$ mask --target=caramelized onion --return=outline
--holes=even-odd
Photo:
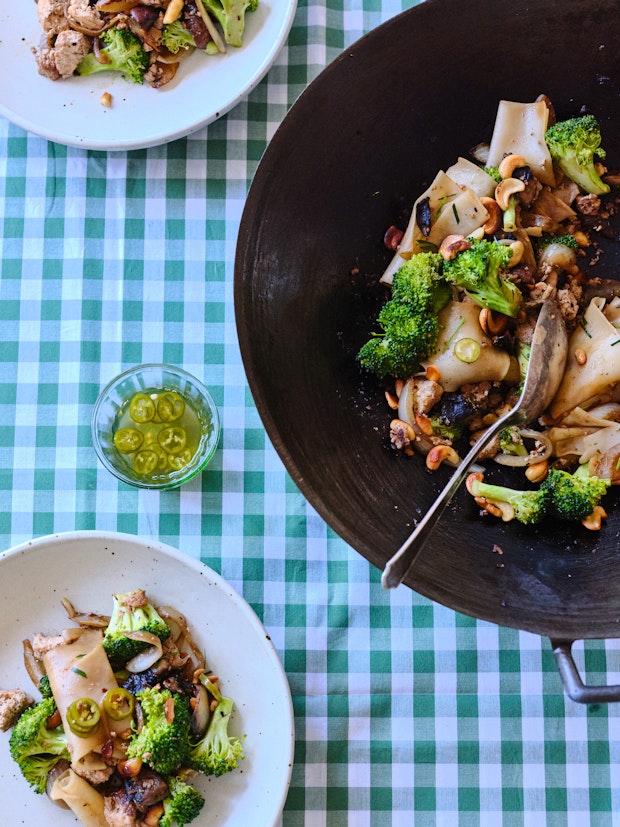
[[[45,674],[45,672],[41,662],[36,659],[33,649],[31,641],[27,639],[23,641],[23,655],[24,665],[27,673],[36,688],[39,689],[40,680]]]
[[[553,449],[553,444],[550,438],[546,434],[530,429],[524,428],[520,428],[518,432],[522,438],[534,440],[544,446],[543,452],[531,452],[523,456],[507,454],[500,452],[494,456],[494,460],[499,464],[514,467],[525,467],[546,460],[552,455]]]

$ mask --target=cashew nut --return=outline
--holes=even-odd
[[[503,212],[509,208],[509,200],[511,196],[523,191],[525,188],[525,183],[518,179],[512,178],[508,178],[501,181],[497,186],[495,190],[495,199]]]
[[[428,436],[432,436],[434,432],[433,427],[431,421],[428,416],[420,413],[416,413],[415,416],[416,425],[417,425],[421,432]]]
[[[523,156],[516,154],[508,154],[499,162],[498,169],[499,173],[502,179],[506,179],[511,178],[515,169],[527,166],[527,162]]]
[[[472,246],[471,242],[461,235],[455,234],[450,234],[444,238],[439,247],[439,252],[446,261],[454,258],[458,252],[468,249]]]
[[[519,240],[515,240],[508,245],[512,251],[512,255],[508,263],[508,268],[514,267],[521,262],[524,254],[524,246],[523,242]]]
[[[533,483],[541,482],[547,477],[549,466],[548,460],[544,460],[532,464],[527,467],[525,471],[525,475],[528,480]]]
[[[483,474],[479,472],[471,472],[467,477],[465,482],[466,488],[469,493],[473,495],[472,485],[475,481],[482,482],[484,478]]]
[[[487,196],[484,196],[479,199],[489,214],[489,217],[482,228],[485,235],[492,235],[498,231],[502,225],[502,211],[495,199]]]
[[[482,308],[479,314],[479,322],[480,326],[485,333],[490,336],[494,336],[499,335],[506,330],[508,323],[508,318],[505,314],[499,313],[494,314],[489,308]]]
[[[602,522],[602,519],[607,517],[607,513],[603,507],[599,505],[596,505],[592,513],[581,521],[585,528],[592,530],[600,530]]]
[[[426,466],[428,469],[433,471],[438,469],[442,462],[445,462],[450,465],[457,466],[459,462],[459,457],[456,451],[449,445],[441,444],[431,448],[426,457]]]

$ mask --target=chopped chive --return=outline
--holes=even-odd
[[[451,343],[454,339],[465,322],[465,318],[462,318],[459,324],[449,338],[445,343],[441,353],[445,353],[448,349]]]
[[[437,252],[437,245],[431,242],[427,241],[421,238],[418,242],[419,247],[422,252]]]
[[[460,222],[460,218],[456,207],[453,203],[452,208],[452,210],[456,221],[458,225]]]
[[[580,322],[580,324],[586,334],[589,338],[593,338],[592,337],[591,333],[587,330],[587,322],[585,318],[583,318]]]
[[[72,667],[72,672],[73,672],[84,678],[87,678],[87,674],[82,670],[74,667],[73,669]]]
[[[618,339],[611,343],[611,348],[619,343],[620,343],[620,339]]]

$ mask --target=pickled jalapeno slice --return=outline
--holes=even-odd
[[[134,455],[133,465],[135,472],[141,475],[151,474],[156,470],[159,459],[158,453],[149,447],[138,452]]]
[[[168,391],[160,395],[157,402],[157,412],[162,422],[172,422],[178,420],[183,416],[185,409],[185,402],[183,398],[178,392]]]
[[[113,438],[114,444],[118,451],[125,454],[132,453],[140,448],[144,440],[143,434],[135,428],[125,427],[116,431]]]
[[[116,687],[108,690],[105,695],[103,701],[104,710],[107,716],[113,720],[118,721],[132,715],[135,705],[135,700],[133,695],[127,690],[121,687]]]
[[[179,454],[186,447],[187,437],[185,429],[178,426],[170,426],[162,430],[158,435],[158,441],[160,446],[167,452],[171,454]]]
[[[67,723],[72,732],[79,737],[86,738],[95,733],[99,727],[101,715],[100,709],[97,703],[90,698],[80,698],[70,704],[67,710],[66,717]]]
[[[193,453],[187,448],[178,454],[171,454],[168,458],[168,462],[171,469],[176,471],[180,470],[188,464],[192,458]]]
[[[130,418],[137,423],[145,423],[150,421],[154,418],[156,411],[155,403],[151,397],[143,393],[137,393],[132,397],[129,408]]]

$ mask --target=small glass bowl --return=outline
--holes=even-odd
[[[218,410],[210,393],[195,377],[180,368],[163,364],[145,364],[127,370],[119,375],[102,390],[94,406],[91,421],[91,434],[94,447],[100,461],[112,474],[125,483],[142,488],[163,490],[178,487],[203,471],[214,455],[220,437],[220,420]],[[131,454],[121,454],[114,442],[114,435],[122,418],[135,394],[148,394],[160,391],[179,393],[195,416],[199,433],[197,447],[191,459],[178,470],[168,468],[164,471],[156,471],[142,476],[133,468]]]

